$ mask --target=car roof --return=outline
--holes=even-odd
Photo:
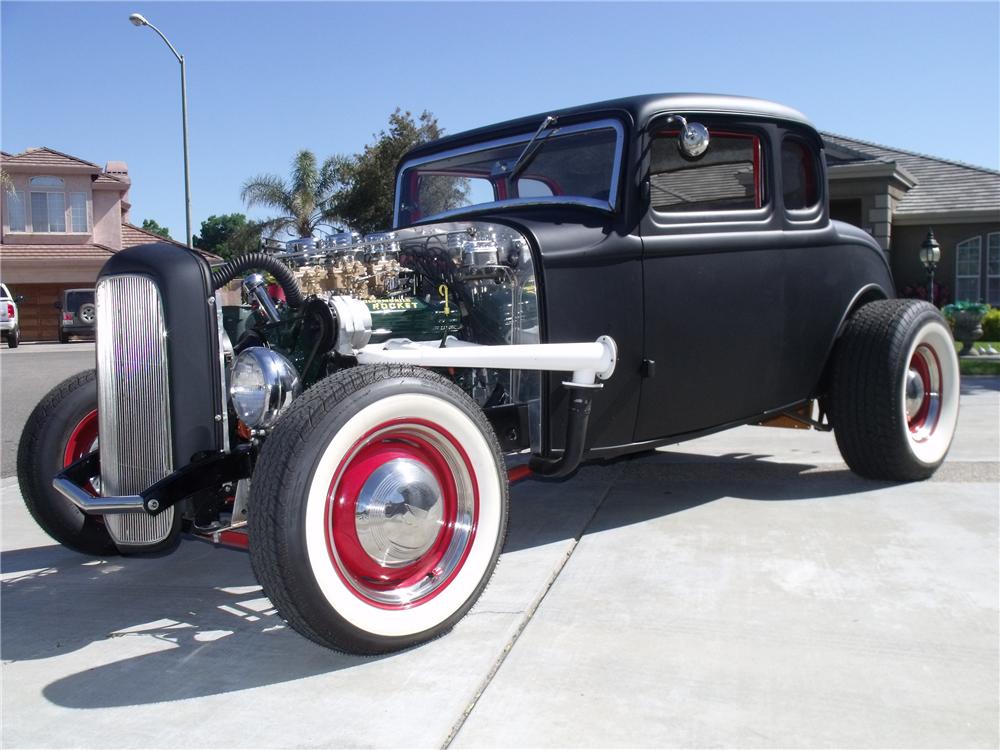
[[[695,93],[664,93],[642,95],[609,100],[539,113],[457,133],[414,147],[403,156],[402,162],[427,154],[478,141],[488,136],[530,131],[538,127],[544,117],[551,115],[561,119],[574,119],[586,116],[605,116],[613,114],[627,114],[635,123],[642,125],[652,117],[664,112],[699,112],[755,116],[790,121],[812,127],[812,123],[800,112],[790,107],[767,100],[741,96]]]

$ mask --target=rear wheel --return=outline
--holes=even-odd
[[[249,526],[253,567],[266,594],[293,628],[320,644],[355,653],[384,653],[427,641],[447,631],[471,608],[490,578],[505,538],[508,497],[506,473],[496,438],[481,411],[459,388],[431,372],[414,367],[380,366],[347,369],[317,384],[290,407],[264,445],[252,478]]]
[[[7,344],[10,349],[17,348],[20,342],[20,336],[21,336],[19,327],[18,327],[11,330],[8,334],[7,339]]]
[[[17,457],[17,472],[22,496],[29,512],[42,529],[54,539],[67,547],[86,554],[101,555],[116,554],[117,550],[102,523],[95,517],[86,515],[51,486],[52,477],[63,468],[96,449],[98,441],[96,375],[90,370],[70,377],[58,385],[38,404],[29,417],[20,440]]]
[[[842,456],[853,471],[868,478],[896,481],[911,481],[929,478],[945,459],[954,435],[959,409],[959,367],[951,332],[938,310],[928,303],[912,300],[887,300],[865,304],[851,317],[835,351],[830,399],[830,416]]]

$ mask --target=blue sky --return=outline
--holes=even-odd
[[[803,110],[820,129],[994,168],[1000,167],[1000,13],[999,3],[571,3],[198,3],[136,1],[128,3],[0,2],[2,110],[0,144],[8,153],[43,144],[101,164],[110,159],[127,160],[133,180],[133,221],[154,217],[180,239],[184,233],[178,64],[151,30],[132,27],[127,16],[141,11],[187,56],[194,229],[209,215],[243,210],[238,194],[243,181],[261,171],[285,175],[294,151],[310,147],[320,156],[359,151],[396,108],[433,111],[448,133],[549,109],[630,94],[663,91],[702,91],[750,95],[776,100]]]

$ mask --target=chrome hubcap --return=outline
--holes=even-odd
[[[908,367],[904,387],[904,409],[908,428],[912,439],[921,442],[931,436],[936,428],[941,409],[942,374],[941,367],[936,354],[927,344],[921,344],[914,352]]]
[[[907,420],[912,419],[919,411],[923,403],[925,395],[923,379],[917,369],[909,368],[906,376],[905,395],[905,405]]]
[[[392,568],[406,566],[419,559],[433,546],[441,530],[444,513],[443,492],[432,472],[416,460],[398,458],[387,462],[374,471],[363,485],[357,501],[355,516],[355,526],[362,548],[379,565]]]

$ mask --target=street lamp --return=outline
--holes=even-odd
[[[179,54],[175,48],[160,30],[139,13],[134,13],[129,16],[130,23],[138,27],[147,26],[153,30],[164,42],[180,63],[183,143],[186,221],[186,228],[187,246],[192,247],[191,205],[188,142],[187,106],[186,95],[186,80],[185,59],[183,55]]]
[[[932,229],[929,229],[927,234],[920,248],[919,258],[927,271],[929,276],[928,295],[928,300],[934,305],[934,277],[935,271],[940,260],[940,246],[934,236]]]

